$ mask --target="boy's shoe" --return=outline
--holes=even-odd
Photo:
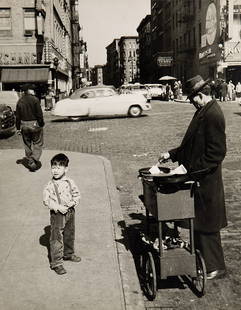
[[[57,266],[53,268],[52,268],[58,275],[62,275],[67,273],[65,269],[62,265],[58,266]]]
[[[63,257],[64,260],[68,260],[74,262],[80,262],[81,261],[81,257],[74,255],[73,255],[69,257]]]

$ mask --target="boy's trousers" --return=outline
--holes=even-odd
[[[63,264],[63,257],[70,258],[74,253],[74,249],[75,227],[75,209],[70,207],[68,211],[65,215],[59,212],[55,213],[54,211],[50,211],[51,234],[50,235],[50,252],[51,260],[50,265],[52,269]]]

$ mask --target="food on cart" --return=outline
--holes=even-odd
[[[157,175],[169,176],[172,175],[180,175],[188,173],[186,169],[182,164],[176,168],[171,170],[170,168],[168,172],[167,172],[162,169],[159,168],[157,164],[153,166],[149,169],[149,171],[151,174],[156,176]]]
[[[181,248],[188,247],[188,242],[183,240],[179,237],[174,238],[174,237],[169,236],[165,236],[163,240],[162,241],[162,246],[163,250],[168,250],[176,248]],[[157,238],[153,241],[147,236],[143,234],[142,235],[141,237],[142,241],[151,246],[156,250],[159,251],[159,238]]]
[[[152,174],[158,174],[165,173],[159,169],[157,165],[155,165],[153,166],[149,169],[149,172]]]

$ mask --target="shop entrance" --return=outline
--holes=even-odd
[[[231,79],[234,85],[235,85],[239,82],[241,82],[241,66],[229,66],[226,70],[226,80],[228,83]]]

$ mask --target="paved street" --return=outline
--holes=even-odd
[[[153,110],[147,115],[137,119],[129,118],[99,119],[85,120],[74,122],[63,119],[54,120],[49,112],[45,112],[45,148],[53,150],[57,149],[62,150],[96,154],[105,156],[111,161],[117,187],[119,191],[122,209],[128,228],[134,228],[139,226],[143,217],[144,209],[138,197],[142,192],[141,182],[137,177],[139,169],[155,164],[160,152],[178,145],[194,112],[194,108],[190,104],[169,102],[156,102],[152,102]],[[220,103],[226,117],[227,131],[227,140],[228,152],[223,165],[223,173],[226,196],[226,201],[229,224],[222,234],[226,261],[229,274],[226,279],[208,282],[206,295],[202,298],[196,297],[189,288],[182,285],[176,280],[172,282],[170,286],[165,289],[159,290],[156,300],[152,302],[145,300],[146,309],[209,309],[216,310],[225,309],[240,310],[241,300],[241,273],[240,269],[241,251],[240,241],[241,237],[241,216],[240,212],[241,190],[240,126],[241,118],[241,107],[235,102]],[[22,148],[21,139],[17,134],[8,138],[0,140],[0,149]]]

